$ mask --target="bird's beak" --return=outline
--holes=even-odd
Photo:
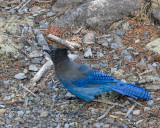
[[[43,50],[49,54],[51,53],[51,50],[47,49],[45,49]]]

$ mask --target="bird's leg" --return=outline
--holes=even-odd
[[[68,114],[70,115],[74,115],[78,113],[80,109],[88,103],[88,101],[85,102],[85,103],[80,106],[77,110],[70,113]]]

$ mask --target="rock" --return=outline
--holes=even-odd
[[[136,39],[134,43],[139,43],[140,41],[140,39],[137,39],[137,41]]]
[[[160,54],[160,38],[157,38],[157,39],[151,42],[146,45],[146,48],[149,49],[149,50],[154,52]]]
[[[142,32],[143,36],[147,38],[148,37],[148,33],[146,32],[144,32],[143,34]]]
[[[149,100],[147,103],[148,106],[152,106],[154,103],[154,101],[153,100]]]
[[[123,50],[121,53],[121,57],[122,55],[126,60],[131,61],[133,61],[133,58],[127,50]]]
[[[153,8],[151,14],[152,12],[152,17],[154,18],[155,24],[159,24],[160,20],[160,12],[159,14],[160,10],[159,7],[157,8]],[[158,4],[159,1],[159,0],[155,2],[158,2],[154,5],[159,6],[159,2]]]
[[[64,128],[69,128],[70,127],[69,124],[66,123],[64,126]]]
[[[108,46],[108,42],[106,42],[101,45],[108,48],[109,44]]]
[[[87,44],[94,44],[95,42],[95,32],[90,32],[86,34],[83,40],[84,43]]]
[[[33,58],[31,62],[34,64],[41,64],[42,58],[38,57],[40,58]]]
[[[19,79],[19,80],[27,78],[25,74],[26,73],[19,73],[15,75],[14,78]]]
[[[150,107],[144,107],[144,112],[146,112],[150,110]]]
[[[136,67],[142,70],[143,70],[147,69],[147,65],[144,63],[140,62],[136,64]]]
[[[29,70],[32,71],[38,71],[39,69],[37,66],[32,64],[32,65],[29,66]]]
[[[122,43],[122,41],[121,37],[115,34],[114,36],[113,34],[114,38],[113,36],[114,41],[118,46],[120,49],[125,49],[125,47]]]
[[[102,58],[100,57],[104,57],[104,54],[100,52],[97,52],[97,57]]]
[[[40,113],[40,117],[44,118],[48,116],[48,111],[44,111]]]
[[[18,116],[23,116],[24,115],[24,111],[19,111],[17,112]]]
[[[89,109],[93,115],[97,114],[99,111],[100,110],[90,107]]]
[[[135,115],[139,115],[140,114],[140,110],[134,110],[133,113]]]
[[[98,38],[97,41],[98,44],[102,44],[107,42],[108,44],[108,39],[107,38],[102,36],[103,37]]]
[[[65,25],[74,26],[83,26],[87,28],[95,29],[96,28],[101,31],[103,32],[107,31],[110,25],[124,17],[130,15],[132,12],[137,11],[138,11],[140,7],[140,2],[139,4],[138,0],[128,0],[126,3],[126,0],[120,0],[122,1],[116,0],[115,2],[111,1],[107,1],[103,0],[98,1],[88,0],[90,1],[81,0],[77,1],[69,0],[57,0],[54,5],[53,4],[52,10],[56,15],[65,14],[60,17],[61,18],[57,18],[54,20],[54,24],[56,25],[67,26]]]
[[[120,110],[124,113],[128,112],[128,109],[127,109]]]
[[[111,46],[111,48],[116,50],[119,46],[115,43],[112,43]]]
[[[29,54],[29,58],[34,58],[43,56],[42,52],[38,51],[34,51]]]
[[[103,128],[110,128],[110,125],[109,124],[105,124],[104,123]]]
[[[126,124],[122,124],[122,128],[129,128]]]
[[[104,123],[95,123],[94,126],[96,128],[101,128],[102,127]]]
[[[146,89],[151,90],[160,90],[160,85],[150,85],[146,86]]]
[[[77,97],[69,92],[67,92],[65,96],[65,99],[71,99]]]
[[[124,36],[125,34],[125,30],[118,30],[117,33],[119,36]]]
[[[111,73],[115,73],[113,72],[117,71],[117,68],[111,68]]]
[[[0,109],[0,114],[4,114],[6,111],[6,109]]]
[[[68,54],[68,57],[73,61],[77,59],[78,57],[78,55],[72,54]]]
[[[46,16],[49,17],[53,16],[53,12],[48,12]]]
[[[92,57],[92,52],[90,47],[89,46],[84,54],[84,57],[89,58],[87,57]]]
[[[124,78],[124,72],[126,72],[122,69],[120,69],[114,72],[114,76],[118,79],[120,79]]]

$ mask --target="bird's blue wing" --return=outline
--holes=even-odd
[[[88,74],[84,74],[86,75],[85,79],[78,79],[74,81],[72,81],[72,84],[77,86],[78,87],[88,87],[86,88],[91,87],[95,87],[101,85],[101,84],[114,83],[114,77],[111,76],[102,72],[94,70],[91,70],[93,71],[86,73]]]

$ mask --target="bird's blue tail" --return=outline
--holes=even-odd
[[[150,96],[149,92],[145,89],[139,86],[128,83],[124,83],[120,81],[116,82],[120,85],[119,86],[115,86],[111,87],[112,90],[121,93],[119,94],[127,95],[134,98],[139,98],[137,97],[143,98],[149,100],[150,100]]]

